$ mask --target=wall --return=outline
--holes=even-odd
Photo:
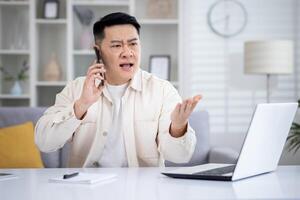
[[[296,48],[295,73],[291,75],[271,76],[271,102],[283,102],[296,101],[299,97],[299,51],[300,37],[298,33],[299,21],[300,16],[299,11],[299,3],[295,0],[239,0],[246,7],[248,14],[248,23],[245,30],[241,34],[229,39],[225,39],[218,36],[211,31],[207,24],[207,12],[215,0],[190,0],[185,2],[183,6],[184,36],[184,68],[182,69],[183,77],[183,86],[184,96],[190,96],[199,93],[203,94],[204,98],[196,109],[204,109],[209,111],[210,115],[210,120],[211,142],[213,146],[230,146],[238,151],[240,148],[251,119],[252,113],[257,103],[266,102],[266,77],[262,75],[246,75],[243,71],[243,47],[244,41],[251,40],[276,39],[288,39],[295,40]],[[281,164],[300,164],[300,152],[294,155],[284,152],[281,160]]]

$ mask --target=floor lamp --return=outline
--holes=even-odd
[[[271,102],[270,101],[270,76],[276,74],[293,74],[294,56],[294,51],[293,42],[288,40],[276,40],[272,41],[249,41],[245,42],[244,47],[244,70],[246,74],[263,74],[267,76],[266,86],[267,90],[267,103]]]

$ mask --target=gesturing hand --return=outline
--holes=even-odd
[[[178,103],[173,111],[172,110],[171,117],[171,121],[170,134],[174,137],[179,137],[183,135],[186,132],[188,119],[190,115],[202,97],[201,95],[196,95],[195,97],[189,98],[185,100],[181,103]]]

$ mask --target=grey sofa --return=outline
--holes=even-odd
[[[209,141],[209,114],[205,111],[193,112],[190,118],[190,122],[191,126],[195,129],[197,139],[197,143],[195,151],[189,163],[181,164],[177,164],[167,161],[165,162],[166,166],[191,166],[205,163],[210,162],[221,163],[236,163],[239,154],[227,148],[211,148]],[[31,121],[35,124],[42,115],[46,108],[19,107],[0,107],[0,128],[3,127],[17,124],[22,123],[27,121]],[[63,148],[57,151],[49,153],[41,153],[43,162],[45,167],[50,168],[66,167],[68,160],[68,153],[70,148],[70,144],[66,144]]]
[[[208,163],[208,162],[213,163],[225,163],[236,164],[239,154],[235,151],[229,148],[223,147],[211,147],[210,143],[209,132],[209,115],[207,111],[197,111],[192,113],[189,119],[190,124],[194,129],[196,134],[197,142],[194,153],[191,159],[188,163],[178,164],[167,161],[165,163],[166,166],[193,166]]]

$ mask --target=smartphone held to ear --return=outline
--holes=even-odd
[[[97,61],[97,63],[102,63],[101,56],[100,57],[100,52],[95,46],[94,48],[95,52]],[[95,81],[95,85],[97,88],[101,85],[102,86],[104,86],[104,80],[101,80],[96,78]],[[105,78],[105,74],[104,73],[100,75],[103,75],[101,76]]]

